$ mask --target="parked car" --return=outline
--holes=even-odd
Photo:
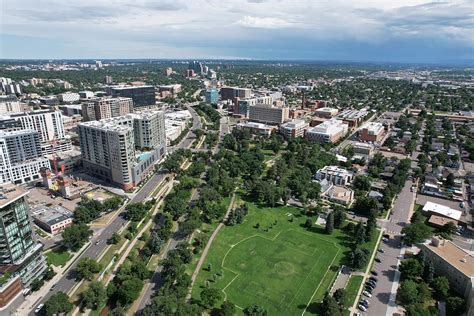
[[[361,305],[367,308],[368,308],[368,304],[365,302],[361,300],[359,303]]]
[[[389,239],[390,237],[390,235],[388,234],[383,234],[382,236],[385,238]]]
[[[378,250],[379,252],[384,253],[385,252],[383,248],[379,248]]]
[[[366,291],[371,294],[372,294],[373,290],[373,288],[368,286],[365,287],[365,291]]]
[[[367,297],[371,298],[372,296],[369,292],[365,291],[363,291],[363,295]]]
[[[382,240],[382,241],[386,243],[390,240],[387,238],[383,237]]]
[[[370,301],[366,299],[362,299],[363,302],[369,305],[370,305]]]
[[[368,309],[362,305],[359,304],[358,308],[362,311],[366,312],[365,311]]]
[[[379,263],[380,263],[383,261],[379,258],[375,258],[374,260]]]
[[[374,288],[375,290],[375,285],[367,283],[366,283],[365,287],[368,291],[370,289],[371,292]]]
[[[50,289],[50,291],[53,291],[55,289],[56,285],[57,284],[53,284]]]
[[[378,272],[377,272],[373,270],[372,269],[371,274],[377,276],[378,274]]]
[[[39,304],[36,308],[34,312],[37,314],[39,313],[44,306],[44,304],[40,303],[42,304]]]
[[[376,277],[372,276],[368,278],[370,279],[368,280],[374,280],[372,281],[378,282],[378,279]]]

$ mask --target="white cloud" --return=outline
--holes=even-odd
[[[288,22],[282,19],[269,17],[244,16],[244,17],[236,22],[236,24],[244,27],[253,28],[273,29],[284,28],[294,26],[294,24]]]

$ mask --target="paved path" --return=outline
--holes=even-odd
[[[235,200],[235,193],[233,193],[232,197],[230,202],[226,213],[222,221],[217,227],[209,239],[206,245],[194,271],[191,277],[191,283],[187,297],[188,301],[191,297],[192,289],[195,281],[200,270],[204,262],[208,252],[212,244],[212,243],[222,227],[224,226],[225,221],[233,208]]]

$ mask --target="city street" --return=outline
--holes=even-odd
[[[401,231],[409,222],[410,217],[416,194],[411,192],[410,188],[413,184],[411,180],[407,180],[401,192],[395,202],[392,215],[384,224],[385,233],[389,234],[390,238],[388,243],[381,243],[379,247],[384,249],[384,253],[378,253],[376,257],[382,259],[381,263],[374,262],[373,270],[378,271],[378,283],[372,294],[370,301],[370,306],[366,313],[373,316],[388,315],[392,315],[396,308],[395,300],[395,296],[398,284],[397,270],[399,259],[402,249],[400,248],[401,242]]]

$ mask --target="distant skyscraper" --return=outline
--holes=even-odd
[[[208,103],[213,104],[217,104],[218,102],[219,97],[219,93],[217,89],[216,88],[212,88],[205,91],[205,101]]]
[[[171,67],[167,67],[169,68],[166,68],[165,73],[166,76],[170,76],[171,75],[173,71]]]
[[[203,74],[204,72],[204,67],[202,63],[198,61],[191,61],[188,66],[188,69],[192,69],[197,74]]]
[[[96,66],[96,68],[102,68],[103,66],[101,61],[99,60],[95,62]]]
[[[104,80],[106,84],[112,84],[113,82],[112,76],[107,76],[109,75],[105,76]]]
[[[138,86],[134,87],[115,87],[111,89],[112,97],[127,97],[133,99],[133,105],[136,107],[154,105],[156,104],[155,93],[155,86]]]

